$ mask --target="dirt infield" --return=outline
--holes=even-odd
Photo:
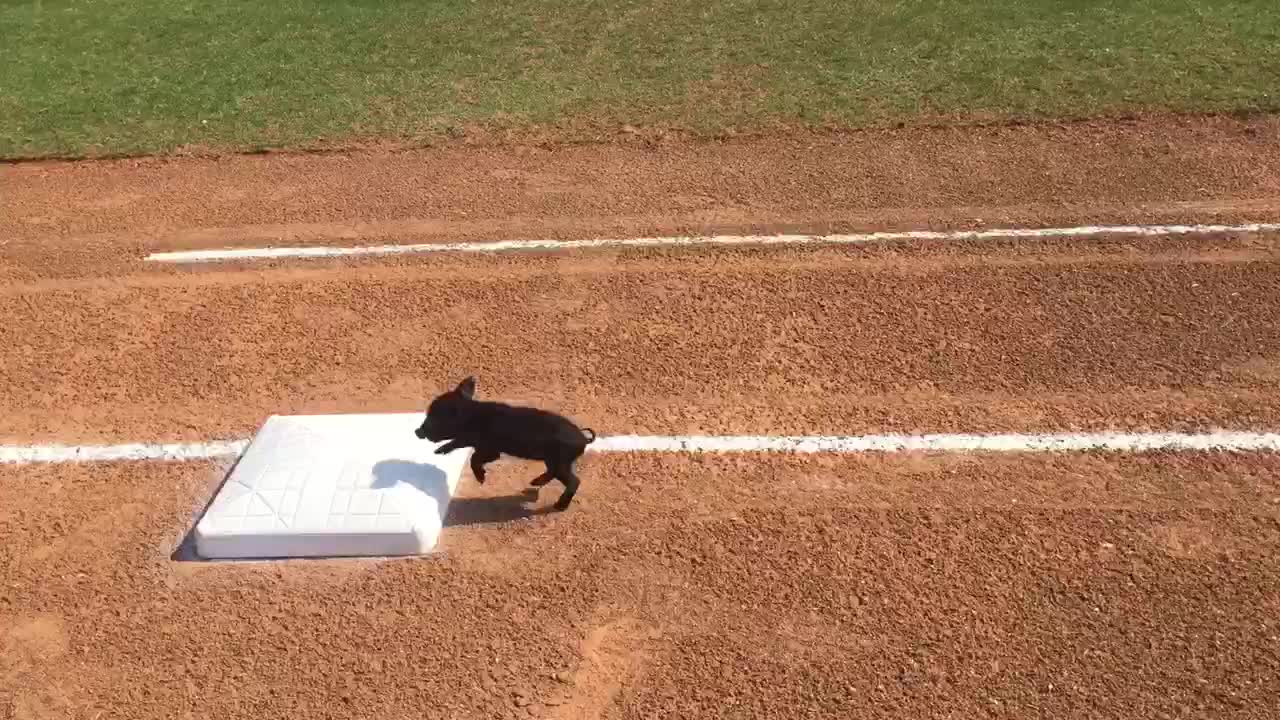
[[[762,434],[1103,429],[1192,429],[1207,425],[1280,427],[1279,245],[1268,236],[1117,243],[1001,243],[977,249],[928,248],[716,251],[454,258],[239,269],[141,272],[124,277],[14,285],[0,294],[11,308],[0,334],[0,364],[20,391],[0,400],[0,435],[81,443],[244,437],[272,412],[420,411],[429,397],[467,372],[479,376],[482,395],[560,407],[602,432]]]
[[[694,231],[822,231],[1129,222],[1227,222],[1280,220],[1280,122],[1217,119],[755,139],[719,144],[448,149],[431,151],[0,166],[0,442],[129,442],[245,437],[270,413],[411,411],[464,372],[480,377],[480,395],[562,408],[604,434],[1279,429],[1280,418],[1280,237],[1248,234],[1153,239],[1079,238],[797,249],[667,249],[160,266],[141,261],[151,251],[235,245],[615,237]],[[543,514],[555,495],[523,496],[532,467],[502,462],[482,489],[464,475],[439,557],[395,561],[204,564],[170,559],[226,468],[209,463],[0,466],[0,718],[499,718],[816,717],[1275,718],[1280,712],[1280,458],[1270,454],[1151,454],[1066,456],[591,455],[582,464],[583,489],[570,513]]]
[[[18,717],[252,717],[300,712],[316,718],[523,717],[790,717],[850,714],[900,718],[960,715],[1099,717],[1205,715],[1258,718],[1274,716],[1280,606],[1280,464],[1272,457],[1232,461],[1211,457],[991,460],[961,458],[837,459],[611,457],[590,462],[581,510],[495,526],[510,507],[533,467],[503,466],[481,494],[468,482],[454,508],[443,558],[409,561],[191,565],[168,561],[197,496],[213,490],[216,470],[198,464],[0,469],[7,630],[4,675]]]
[[[681,232],[804,230],[816,232],[966,226],[1072,224],[1099,222],[1223,222],[1280,214],[1280,117],[1187,119],[968,129],[950,128],[743,139],[711,143],[628,143],[576,146],[454,147],[437,150],[66,163],[47,162],[0,166],[0,235],[7,239],[6,261],[24,239],[49,244],[108,261],[120,252],[264,243],[471,240],[518,238],[630,237]],[[70,272],[69,267],[40,268],[29,272]]]

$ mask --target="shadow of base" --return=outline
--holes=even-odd
[[[205,562],[206,560],[197,554],[195,548],[195,529],[199,522],[208,511],[218,494],[234,472],[243,458],[242,455],[235,458],[223,474],[221,479],[200,508],[193,516],[177,546],[170,556],[170,560],[176,562]]]

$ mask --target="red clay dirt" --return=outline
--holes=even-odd
[[[1280,220],[1280,120],[1267,118],[1072,124],[1059,127],[923,130],[693,144],[513,148],[9,165],[0,169],[0,436],[5,443],[192,440],[249,436],[269,413],[411,411],[465,373],[479,376],[481,395],[560,408],[603,433],[800,433],[1280,428],[1280,237],[1263,233],[1141,240],[1116,238],[794,249],[640,250],[166,267],[141,262],[148,251],[232,245],[570,238],[685,232],[810,231],[1133,222],[1230,222]],[[814,717],[1277,718],[1280,705],[1280,456],[1152,453],[1114,456],[587,456],[580,496],[567,514],[543,513],[557,493],[523,494],[533,467],[502,462],[482,489],[465,476],[438,557],[411,560],[209,564],[170,559],[226,468],[203,462],[0,467],[0,718],[508,718]]]
[[[1280,117],[1074,123],[1069,125],[888,131],[661,145],[623,144],[558,147],[456,148],[395,153],[240,156],[210,159],[158,159],[0,166],[0,232],[11,273],[46,275],[102,271],[153,250],[232,245],[623,236],[700,232],[885,230],[905,228],[1133,222],[1207,222],[1273,218],[1280,213]]]
[[[1145,242],[1143,246],[1024,243],[1018,247],[659,252],[309,264],[270,269],[140,273],[118,278],[13,285],[0,293],[9,310],[0,334],[0,377],[13,392],[0,400],[0,436],[72,442],[188,440],[247,436],[272,412],[418,411],[449,383],[477,374],[482,395],[559,408],[601,432],[768,434],[1101,429],[1192,429],[1206,425],[1280,427],[1280,247],[1273,237]]]

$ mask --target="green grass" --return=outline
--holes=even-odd
[[[1151,111],[1272,111],[1280,109],[1280,0],[421,0],[26,0],[0,0],[0,157],[168,151],[188,144],[228,150],[308,144],[362,137],[423,138],[468,127],[666,125],[702,132],[814,123],[860,126],[928,119],[1075,117]]]

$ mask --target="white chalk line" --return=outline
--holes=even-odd
[[[1280,432],[1246,432],[1222,430],[1202,433],[1153,432],[1148,434],[1115,432],[1046,434],[937,434],[917,435],[895,434],[847,436],[663,436],[625,435],[602,437],[588,447],[591,452],[619,453],[642,452],[687,453],[839,453],[964,452],[1019,453],[1102,451],[1121,452],[1166,451],[1216,451],[1239,452],[1280,451]],[[157,444],[137,443],[97,446],[39,445],[0,445],[0,464],[45,464],[132,461],[187,461],[236,458],[249,446],[249,440]]]
[[[798,234],[682,236],[621,239],[599,239],[568,241],[544,240],[520,240],[468,243],[440,243],[357,246],[315,246],[238,248],[150,253],[144,260],[151,262],[180,263],[199,263],[241,260],[291,258],[325,258],[372,255],[435,253],[493,253],[536,250],[565,250],[625,247],[779,245],[834,245],[919,240],[955,241],[1014,238],[1043,239],[1047,238],[1116,235],[1147,237],[1232,233],[1280,232],[1280,223],[1253,223],[1236,225],[1129,225],[1050,228],[1011,228],[982,230],[881,232],[849,234],[807,235]]]
[[[151,460],[168,461],[187,461],[239,457],[250,444],[247,440],[189,443],[169,443],[159,444],[135,443],[95,446],[82,445],[72,446],[55,444],[22,446],[10,445],[0,445],[0,464],[48,464]]]

